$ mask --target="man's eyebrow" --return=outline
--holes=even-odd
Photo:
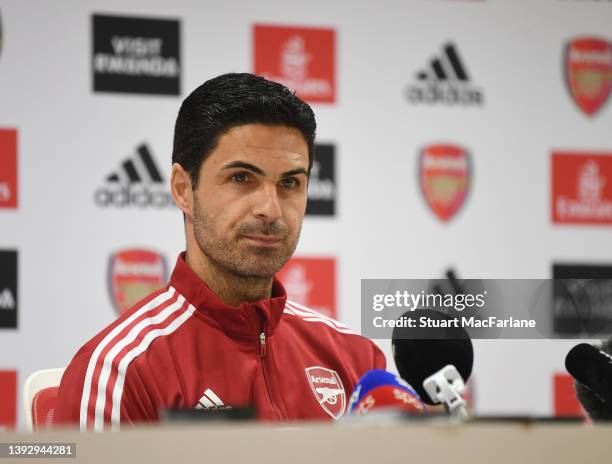
[[[306,169],[302,168],[298,168],[282,173],[280,177],[283,178],[289,177],[297,175],[302,174],[306,175],[308,178],[308,173]]]
[[[250,163],[245,162],[238,160],[228,163],[221,168],[224,170],[228,169],[241,168],[249,170],[259,175],[265,176],[265,172],[258,167]],[[289,177],[301,174],[308,176],[308,171],[304,168],[299,168],[291,170],[282,173],[280,177],[283,178]]]
[[[249,170],[259,175],[265,175],[264,171],[262,170],[258,167],[249,163],[237,160],[238,161],[233,161],[223,166],[222,170],[236,168],[241,168]]]

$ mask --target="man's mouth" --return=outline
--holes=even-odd
[[[252,242],[258,246],[263,247],[273,247],[277,246],[281,243],[282,239],[280,237],[265,235],[246,235],[243,237]]]

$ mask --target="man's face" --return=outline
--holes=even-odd
[[[308,146],[301,132],[293,128],[255,124],[234,127],[220,137],[216,148],[201,165],[197,187],[194,193],[194,203],[192,219],[195,238],[200,250],[217,265],[235,275],[243,277],[270,277],[280,269],[291,256],[296,248],[306,207],[307,192]]]

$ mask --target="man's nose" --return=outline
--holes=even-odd
[[[275,185],[264,185],[258,190],[253,212],[254,216],[263,221],[270,223],[274,222],[281,217],[281,209],[277,190]]]

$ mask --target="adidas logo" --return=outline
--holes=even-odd
[[[10,289],[6,288],[0,294],[0,310],[15,310],[16,306],[14,297]]]
[[[117,170],[110,173],[106,178],[106,186],[99,188],[94,195],[94,199],[97,205],[103,207],[115,206],[120,207],[135,206],[143,208],[150,207],[158,208],[173,207],[172,196],[164,184],[164,180],[146,144],[141,144],[137,149],[135,154],[122,162]]]
[[[406,99],[411,103],[459,105],[470,106],[484,104],[484,95],[481,89],[477,88],[470,84],[470,79],[466,68],[454,44],[450,43],[445,45],[440,56],[432,58],[426,69],[419,71],[416,76],[417,83],[408,86],[406,90]]]
[[[422,80],[427,80],[433,77],[434,79],[441,80],[451,80],[455,79],[461,81],[468,81],[469,79],[459,56],[453,44],[449,44],[444,47],[444,55],[441,57],[432,59],[430,64],[431,70],[429,71],[422,71],[417,74],[417,79]]]
[[[207,389],[204,393],[195,407],[195,409],[215,410],[218,409],[232,409],[231,405],[225,405],[221,400],[211,389]]]
[[[153,159],[147,146],[144,143],[137,148],[137,154],[133,158],[129,158],[124,161],[118,171],[111,174],[107,177],[107,181],[112,182],[117,182],[132,183],[146,181],[156,183],[162,183],[163,179]]]

